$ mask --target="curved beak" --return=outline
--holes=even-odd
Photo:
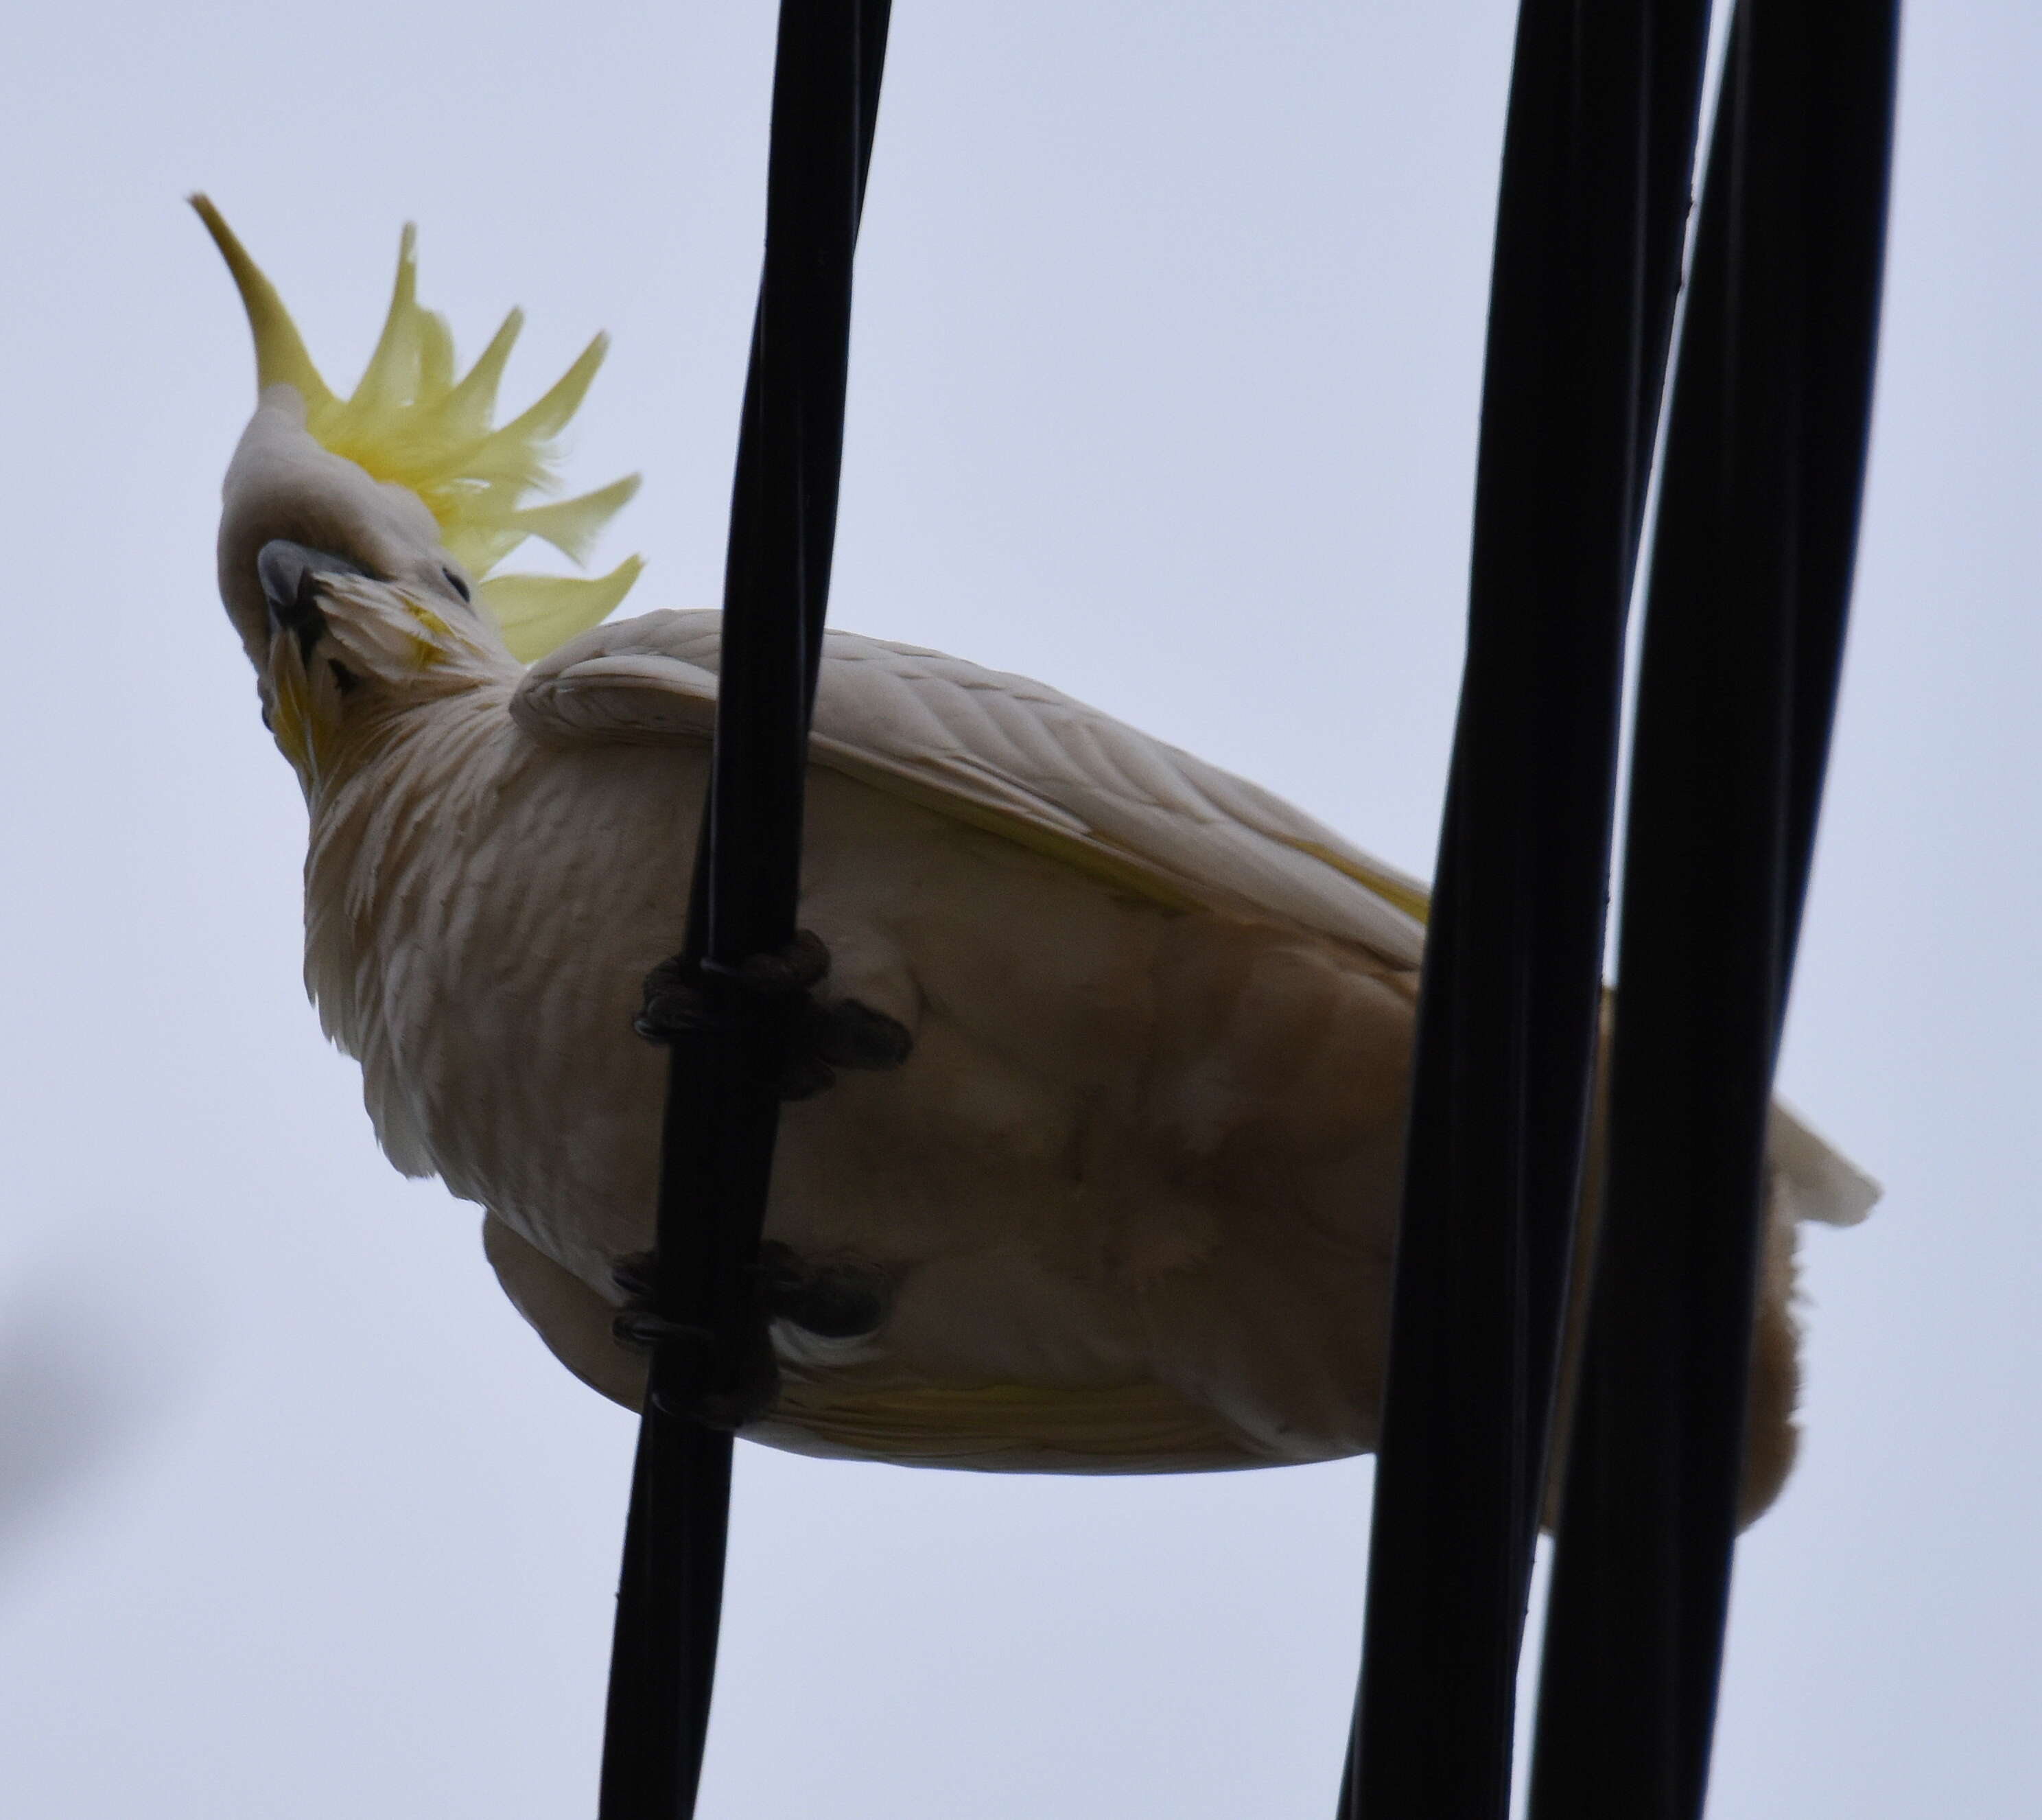
[[[285,539],[274,539],[262,545],[256,565],[273,625],[296,638],[301,656],[308,656],[327,628],[324,616],[317,602],[319,579],[335,575],[365,575],[367,572],[346,559]]]

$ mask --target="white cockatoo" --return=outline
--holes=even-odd
[[[850,1019],[844,1060],[874,1063],[785,1111],[765,1230],[776,1262],[778,1397],[743,1428],[749,1438],[812,1454],[984,1469],[1148,1472],[1319,1460],[1370,1449],[1377,1429],[1424,889],[1268,793],[1038,684],[916,648],[836,632],[827,637],[812,744],[800,919],[828,954],[817,1004]],[[718,615],[666,611],[602,624],[637,576],[637,560],[595,581],[491,572],[527,534],[578,556],[636,481],[556,503],[526,504],[603,354],[600,337],[537,404],[494,427],[495,393],[521,319],[514,313],[462,378],[445,322],[419,306],[409,230],[382,338],[351,398],[326,387],[273,289],[208,202],[197,198],[253,324],[259,402],[227,472],[218,548],[220,591],[257,674],[264,717],[307,797],[306,974],[327,1032],[362,1065],[368,1111],[391,1161],[483,1207],[485,1251],[512,1300],[571,1371],[635,1407],[644,1361],[618,1339],[619,1266],[651,1244],[665,1056],[633,1034],[644,981],[679,945],[717,687]],[[1746,1512],[1769,1501],[1792,1461],[1798,1336],[1791,1304],[1795,1222],[1858,1218],[1876,1190],[1784,1110],[1772,1127],[1771,1232],[1756,1348]]]

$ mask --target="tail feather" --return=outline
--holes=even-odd
[[[1774,1101],[1769,1130],[1769,1156],[1793,1219],[1841,1226],[1861,1222],[1883,1195],[1882,1185],[1845,1157],[1784,1103]]]

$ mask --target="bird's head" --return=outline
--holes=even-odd
[[[507,424],[492,424],[498,384],[522,320],[514,311],[468,373],[457,378],[451,336],[443,319],[418,305],[413,230],[404,230],[394,294],[380,341],[353,396],[341,400],[322,380],[277,292],[207,199],[192,199],[231,270],[254,334],[258,403],[228,469],[217,547],[221,598],[256,671],[266,721],[309,790],[354,727],[509,672],[606,617],[629,590],[642,566],[635,556],[598,579],[492,573],[514,548],[535,534],[576,559],[637,488],[635,476],[574,499],[526,503],[553,487],[552,442],[579,406],[607,346],[599,335],[545,396]]]

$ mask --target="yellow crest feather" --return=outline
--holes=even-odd
[[[327,449],[356,463],[376,479],[407,487],[434,515],[445,549],[472,572],[514,656],[528,663],[604,618],[623,598],[643,565],[634,556],[606,576],[589,579],[490,572],[527,537],[538,536],[579,563],[605,524],[638,490],[635,474],[574,499],[533,504],[527,499],[556,488],[553,442],[577,411],[607,350],[607,336],[598,335],[556,383],[521,415],[499,426],[492,423],[499,382],[524,318],[513,309],[468,373],[457,378],[453,338],[444,318],[417,303],[415,227],[404,227],[392,298],[379,341],[352,396],[342,400],[323,382],[278,294],[206,196],[189,198],[225,259],[245,307],[255,344],[258,389],[287,383],[304,400],[308,432]]]

